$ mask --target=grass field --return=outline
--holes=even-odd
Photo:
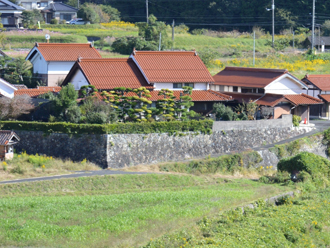
[[[268,206],[264,203],[260,202],[259,207],[253,210],[246,209],[246,213],[242,214],[242,210],[232,210],[211,218],[205,218],[197,222],[196,225],[188,229],[151,241],[144,247],[236,247],[330,247],[330,188],[310,193],[304,193],[300,196],[295,198],[285,198],[280,202],[281,206]]]
[[[276,185],[267,185],[248,180],[225,180],[220,178],[153,174],[155,175],[130,175],[97,177],[50,181],[20,184],[0,185],[0,243],[4,246],[98,247],[128,247],[142,245],[166,233],[171,232],[190,225],[205,216],[248,202],[285,191],[289,188]]]

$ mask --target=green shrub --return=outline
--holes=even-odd
[[[158,122],[146,123],[127,123],[105,124],[77,124],[62,122],[51,122],[53,123],[15,121],[1,121],[0,124],[2,130],[14,130],[37,131],[41,131],[45,133],[56,133],[79,134],[105,134],[109,133],[116,134],[134,134],[163,133],[186,132],[195,132],[210,133],[213,125],[213,121],[208,119],[209,120],[204,120],[196,121],[198,120],[184,121]]]
[[[247,168],[255,166],[255,165],[263,160],[258,152],[253,151],[251,152],[245,152],[240,154],[224,155],[219,157],[213,158],[209,158],[202,160],[195,160],[188,162],[182,162],[170,163],[164,164],[160,166],[160,170],[169,172],[170,171],[183,173],[200,174],[204,174],[225,173],[227,172],[232,173],[236,171],[241,171],[245,167]]]
[[[296,170],[297,171],[304,171],[311,175],[314,181],[315,178],[322,177],[329,178],[330,174],[330,163],[327,159],[315,154],[307,152],[301,152],[295,156],[287,158],[281,159],[278,164],[278,170],[281,171],[286,171],[290,173],[291,173]]]
[[[58,24],[58,20],[56,19],[51,19],[50,24]]]
[[[301,121],[301,117],[296,115],[293,115],[292,118],[293,125],[294,127],[298,127]]]

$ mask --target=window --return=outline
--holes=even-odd
[[[173,88],[182,88],[182,83],[173,83]]]
[[[9,24],[8,19],[7,17],[2,17],[1,20],[2,24],[5,25]]]
[[[62,20],[70,21],[72,19],[72,15],[70,14],[61,14],[60,17],[61,21]]]
[[[47,7],[48,6],[48,2],[37,2],[38,7]]]
[[[30,2],[21,2],[22,7],[23,7],[28,10],[32,9],[32,3]]]
[[[233,92],[238,92],[238,87],[237,86],[233,86]]]
[[[185,83],[184,86],[188,86],[194,88],[194,83]]]
[[[220,88],[220,90],[218,91],[223,92],[225,88],[225,86],[221,85]]]
[[[241,90],[242,93],[258,93],[258,89],[256,88],[246,88],[242,87]],[[261,93],[260,91],[259,93]]]
[[[258,93],[264,93],[266,91],[262,88],[258,88]]]

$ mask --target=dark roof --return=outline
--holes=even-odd
[[[69,5],[59,2],[53,2],[51,3],[50,4],[50,8],[55,12],[63,12],[61,11],[70,12],[76,12],[79,10]]]
[[[321,36],[320,38],[317,36],[315,36],[314,39],[315,44],[318,45],[318,44],[323,45],[330,45],[330,37],[328,36]],[[308,37],[308,40],[311,44],[312,42],[312,37],[310,37],[312,36]]]
[[[0,130],[0,145],[7,145],[14,144],[20,141],[20,139],[18,135],[13,131],[5,130]]]
[[[215,85],[237,86],[246,87],[264,88],[269,84],[284,74],[288,73],[288,71],[284,69],[271,69],[255,68],[233,67],[226,67],[226,68],[214,76],[213,77],[215,81]]]
[[[0,0],[0,10],[24,10],[26,9],[22,7],[15,4],[10,1],[6,0]]]

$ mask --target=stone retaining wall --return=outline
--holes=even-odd
[[[213,156],[228,153],[241,152],[248,149],[274,143],[305,133],[309,129],[275,128],[266,128],[268,129],[246,130],[237,130],[214,132],[211,135],[191,133],[183,133],[176,136],[164,133],[160,134],[156,133],[150,134],[120,134],[98,135],[84,135],[52,134],[46,135],[41,132],[21,131],[16,131],[22,140],[15,147],[18,152],[24,150],[29,154],[33,154],[37,153],[60,158],[69,158],[74,161],[81,161],[86,158],[86,159],[103,167],[119,168],[138,165],[182,160],[205,157],[209,155]]]

